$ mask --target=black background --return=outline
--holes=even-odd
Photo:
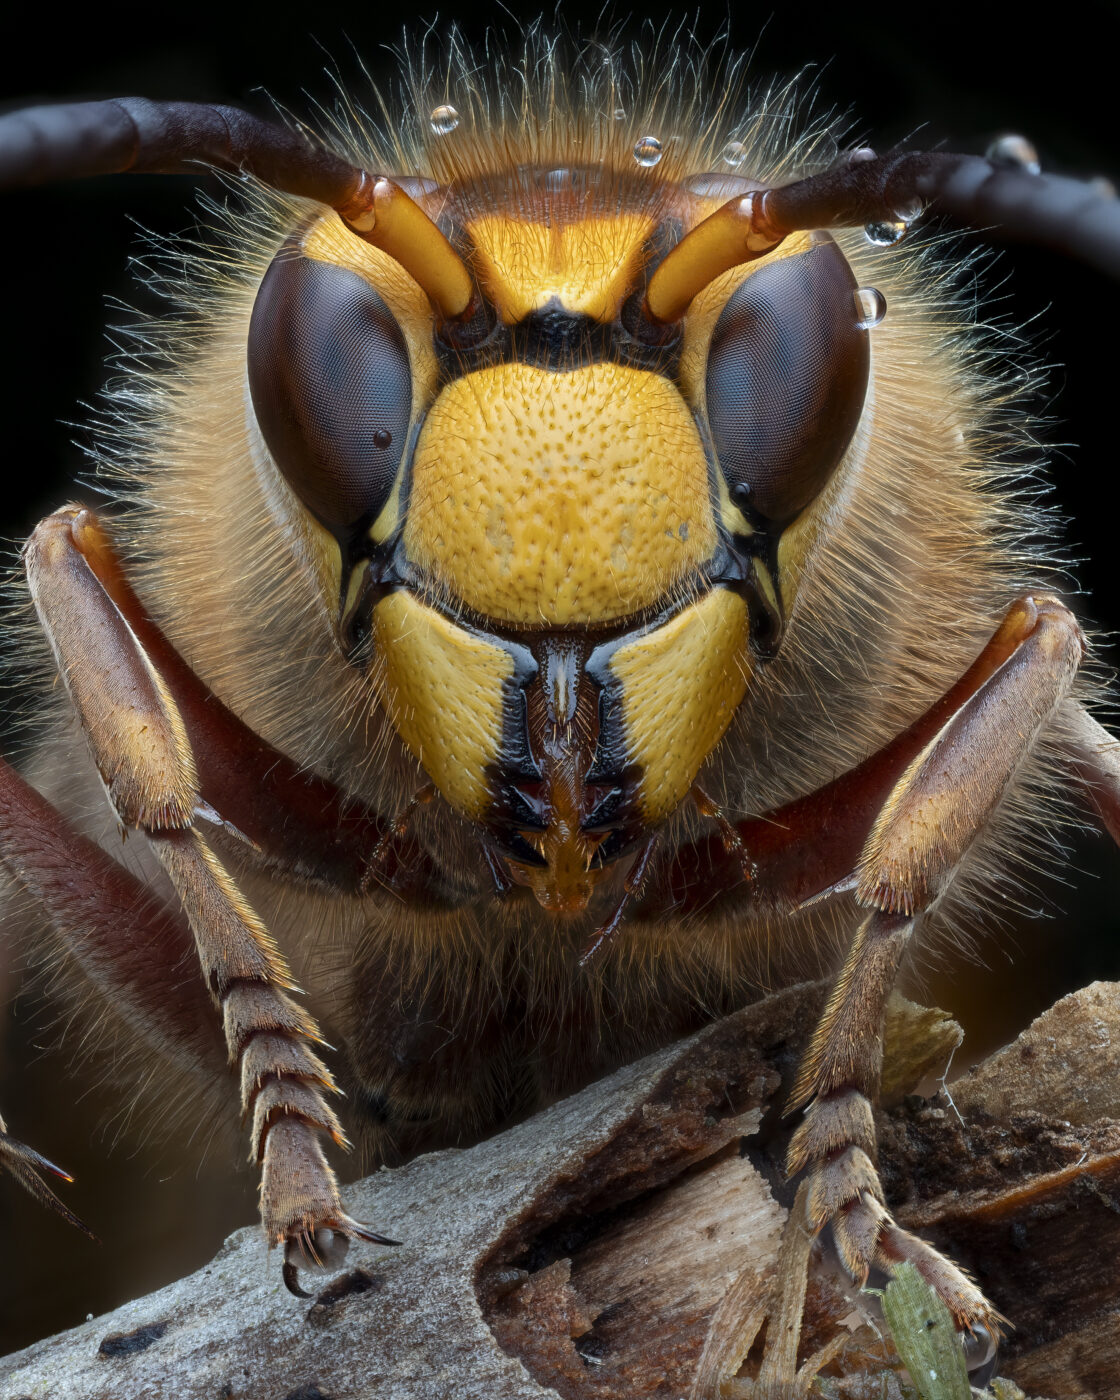
[[[789,75],[810,65],[824,106],[852,113],[856,131],[882,150],[901,139],[979,151],[1000,131],[1024,131],[1036,142],[1046,167],[1081,174],[1120,174],[1115,118],[1118,8],[1098,0],[1050,11],[1043,26],[989,1],[960,7],[902,4],[853,7],[838,0],[829,5],[791,4],[769,15],[755,6],[705,7],[695,23],[701,37],[728,27],[734,46],[755,49],[753,73]],[[3,455],[0,533],[18,542],[42,512],[66,497],[68,481],[81,466],[81,401],[92,401],[102,380],[108,296],[147,303],[132,287],[125,263],[138,238],[130,217],[161,234],[191,227],[195,217],[190,178],[132,177],[0,196],[0,391]],[[217,10],[95,6],[63,22],[52,6],[24,14],[0,61],[0,104],[126,94],[234,102],[268,115],[262,88],[300,110],[302,90],[329,97],[321,41],[346,77],[357,75],[350,40],[375,73],[393,61],[381,47],[423,20],[397,10],[390,26],[381,19],[388,8],[321,0],[307,10],[234,3]],[[1117,288],[1043,250],[1015,248],[985,277],[1001,312],[1030,327],[1041,360],[1054,367],[1037,408],[1054,419],[1042,432],[1055,445],[1051,474],[1057,499],[1071,523],[1061,542],[1077,558],[1078,610],[1107,633],[1120,623],[1113,488],[1117,467]],[[225,1167],[206,1177],[179,1172],[159,1224],[116,1218],[91,1187],[73,1198],[107,1240],[99,1253],[49,1219],[20,1224],[34,1209],[0,1181],[0,1306],[0,1351],[103,1308],[209,1257],[224,1230],[253,1216],[249,1183],[233,1201],[212,1199]],[[1061,991],[1096,976],[1120,976],[1120,952],[1112,910],[1120,897],[1119,862],[1098,839],[1086,838],[1075,851],[1072,890],[1047,887],[1058,916],[1017,927],[985,948],[989,969],[958,969],[939,999],[968,1018],[975,1048],[1008,1034]],[[81,1166],[87,1180],[115,1182],[140,1213],[158,1192],[161,1176],[118,1151],[111,1168],[98,1167],[106,1142]],[[8,1089],[6,1112],[41,1095],[69,1102],[79,1085],[59,1078],[60,1059],[47,1057],[29,1071],[34,1090]],[[440,23],[456,20],[477,40],[489,22],[509,28],[514,22],[496,6],[441,6]],[[83,1101],[75,1124],[41,1147],[75,1163],[69,1136],[91,1124],[95,1112]],[[598,11],[567,6],[560,12],[568,25],[594,28]],[[634,16],[659,22],[674,12],[660,7]],[[1114,662],[1116,644],[1105,634],[1100,649]],[[1019,947],[1015,971],[1005,951]],[[25,1053],[13,1034],[12,1057]]]

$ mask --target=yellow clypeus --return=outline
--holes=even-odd
[[[717,541],[705,451],[690,410],[673,384],[661,376],[610,361],[561,372],[522,363],[495,364],[446,385],[428,414],[416,448],[404,534],[406,553],[445,595],[492,619],[521,626],[606,624],[656,603],[711,556]]]

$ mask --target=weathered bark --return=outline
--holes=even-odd
[[[406,1242],[392,1253],[361,1246],[311,1305],[288,1295],[255,1227],[236,1233],[208,1267],[169,1287],[0,1362],[0,1396],[130,1400],[307,1400],[579,1397],[713,1400],[724,1377],[756,1375],[761,1348],[753,1348],[741,1370],[736,1338],[769,1301],[790,1194],[777,1169],[787,1132],[774,1108],[824,993],[814,985],[774,996],[603,1081],[479,1147],[430,1155],[347,1188],[353,1212]],[[1095,984],[1048,1011],[1019,1041],[952,1089],[962,1122],[946,1097],[904,1097],[880,1117],[883,1177],[898,1217],[967,1263],[1016,1329],[1005,1346],[1003,1370],[1034,1396],[1120,1398],[1120,984]],[[844,1344],[825,1370],[838,1396],[899,1395],[898,1361],[872,1330],[875,1299],[853,1297],[823,1248],[813,1248],[800,1357],[842,1337]],[[943,1068],[960,1032],[947,1018],[899,1003],[893,1010],[887,1057],[888,1101]]]

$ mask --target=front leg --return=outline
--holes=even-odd
[[[250,1158],[261,1170],[260,1203],[262,1222],[269,1244],[286,1244],[284,1274],[289,1289],[305,1297],[295,1277],[299,1262],[317,1263],[325,1251],[338,1258],[331,1236],[358,1237],[387,1246],[395,1243],[348,1217],[342,1206],[336,1181],[319,1141],[323,1134],[343,1149],[349,1145],[325,1095],[338,1093],[331,1073],[310,1046],[323,1043],[314,1020],[286,993],[297,990],[285,960],[215,855],[194,829],[147,835],[179,896],[193,933],[206,984],[221,1011],[230,1061],[240,1068],[242,1112],[252,1119]]]
[[[858,1283],[864,1283],[873,1264],[885,1269],[909,1259],[947,1303],[960,1328],[997,1330],[999,1318],[973,1283],[928,1245],[897,1227],[886,1209],[875,1163],[875,1133],[871,1106],[878,1089],[884,1009],[915,923],[945,892],[963,858],[998,806],[1049,719],[1070,689],[1085,650],[1080,629],[1066,607],[1051,597],[1027,598],[1014,605],[997,636],[1018,638],[1010,657],[957,709],[909,765],[888,796],[865,843],[856,873],[855,896],[872,911],[858,932],[813,1039],[792,1096],[791,1108],[810,1105],[790,1145],[788,1171],[809,1173],[808,1214],[815,1231],[830,1222],[842,1261]]]
[[[300,1252],[313,1260],[329,1240],[324,1231],[390,1244],[347,1216],[319,1140],[324,1134],[342,1147],[346,1142],[326,1096],[337,1092],[332,1076],[311,1046],[322,1041],[313,1019],[287,993],[296,990],[286,962],[228,873],[193,826],[201,804],[194,752],[168,685],[88,561],[83,546],[105,553],[108,541],[88,512],[63,511],[42,522],[25,548],[25,563],[33,601],[88,739],[96,767],[122,824],[144,832],[183,903],[210,994],[221,1011],[229,1059],[240,1068],[243,1111],[253,1115],[252,1156],[262,1170],[261,1212],[269,1242],[288,1244],[285,1279],[295,1289],[295,1263]]]

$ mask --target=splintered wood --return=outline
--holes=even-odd
[[[406,1243],[391,1254],[360,1246],[310,1307],[286,1293],[255,1229],[239,1232],[205,1270],[113,1313],[0,1361],[0,1400],[43,1394],[55,1400],[152,1400],[169,1395],[198,1400],[354,1400],[375,1395],[381,1400],[546,1400],[774,1400],[819,1394],[841,1400],[903,1400],[920,1395],[891,1345],[876,1296],[854,1294],[823,1245],[786,1220],[793,1197],[779,1170],[789,1129],[779,1112],[805,1031],[820,1011],[824,989],[812,985],[779,994],[600,1082],[497,1138],[466,1151],[437,1153],[346,1188],[352,1212]],[[878,1116],[884,1184],[897,1218],[966,1264],[1014,1327],[1002,1350],[1002,1372],[1031,1396],[1060,1400],[1120,1400],[1120,985],[1097,984],[1059,1002],[1015,1043],[953,1087],[953,1097],[917,1098],[912,1089],[938,1080],[961,1033],[947,1017],[896,999],[889,1018],[885,1071],[887,1111]]]

